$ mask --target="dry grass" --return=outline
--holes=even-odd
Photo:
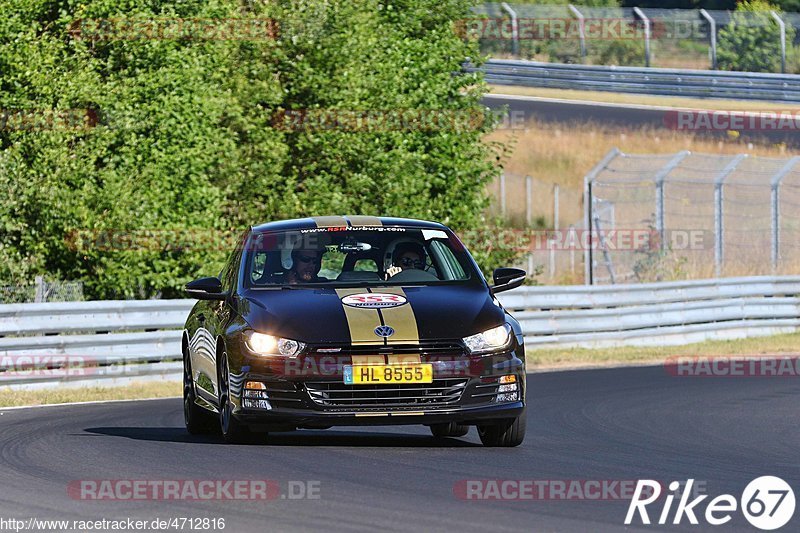
[[[522,176],[527,175],[568,188],[582,189],[584,176],[612,149],[616,147],[626,153],[641,154],[655,154],[676,153],[682,150],[714,154],[747,154],[771,157],[788,157],[790,151],[783,145],[772,146],[748,144],[731,137],[725,140],[718,140],[671,130],[646,128],[622,130],[590,123],[560,125],[548,123],[529,122],[525,129],[496,131],[488,136],[489,140],[508,143],[514,148],[512,154],[502,162],[505,172]]]
[[[176,381],[154,381],[150,382],[135,383],[127,386],[109,387],[60,388],[36,390],[16,390],[0,389],[0,407],[38,405],[93,401],[177,397],[181,395],[181,383]]]
[[[594,349],[562,348],[531,350],[527,352],[528,369],[532,371],[558,368],[603,365],[664,362],[667,358],[681,356],[698,356],[709,357],[732,356],[742,357],[747,356],[786,355],[798,355],[800,343],[800,333],[723,341],[711,341],[676,347],[623,347]]]

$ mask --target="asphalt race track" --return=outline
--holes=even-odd
[[[797,490],[800,485],[798,406],[800,382],[790,378],[673,378],[662,366],[534,374],[528,380],[528,434],[524,445],[515,449],[490,449],[481,447],[474,428],[465,438],[435,440],[424,427],[346,428],[270,435],[270,445],[223,445],[218,437],[190,437],[183,428],[181,400],[173,399],[0,411],[0,517],[69,519],[205,517],[226,519],[225,532],[291,530],[506,531],[621,531],[629,500],[585,501],[477,501],[456,498],[453,487],[461,480],[632,480],[650,478],[666,482],[691,478],[704,482],[711,497],[728,492],[738,498],[749,481],[763,475],[779,475]],[[83,501],[67,496],[68,483],[84,479],[271,479],[285,487],[290,480],[319,481],[319,499],[251,501]],[[731,522],[722,526],[690,526],[685,519],[680,530],[755,531],[737,510]],[[673,526],[642,526],[637,520],[628,530],[661,531]],[[797,531],[800,518],[796,515],[783,530]],[[657,520],[662,506],[653,504],[651,518]],[[701,516],[710,497],[699,507]]]
[[[495,110],[507,106],[509,117],[519,117],[524,122],[533,119],[546,123],[560,123],[578,127],[583,123],[590,123],[604,127],[629,128],[645,128],[670,132],[665,119],[666,114],[674,111],[675,108],[644,105],[631,105],[506,95],[495,94],[483,96],[483,104]],[[742,131],[739,138],[740,142],[752,142],[777,144],[784,143],[789,147],[800,147],[800,134],[797,129],[785,130]],[[729,134],[725,131],[699,130],[694,134],[724,140]],[[508,120],[503,128],[517,124]],[[665,97],[665,106],[669,106],[669,100]],[[774,112],[782,111],[778,104]]]

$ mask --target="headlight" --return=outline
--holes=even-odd
[[[463,340],[471,354],[480,354],[493,352],[506,347],[511,343],[511,327],[507,324],[502,325],[465,338]]]
[[[247,331],[244,335],[246,345],[249,350],[257,354],[264,355],[280,355],[290,357],[295,357],[305,348],[305,344],[301,342],[252,331]]]

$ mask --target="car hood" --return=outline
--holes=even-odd
[[[249,290],[242,295],[240,311],[245,321],[257,331],[314,344],[383,344],[385,339],[388,344],[414,343],[424,341],[459,339],[485,330],[503,323],[504,311],[484,286],[471,285],[351,288],[344,289],[322,288],[302,288],[259,290]],[[374,333],[377,326],[390,326],[393,331],[387,338]]]

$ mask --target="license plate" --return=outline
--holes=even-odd
[[[344,383],[351,385],[413,383],[433,383],[433,377],[432,364],[428,363],[418,364],[374,365],[360,365],[344,366]]]

